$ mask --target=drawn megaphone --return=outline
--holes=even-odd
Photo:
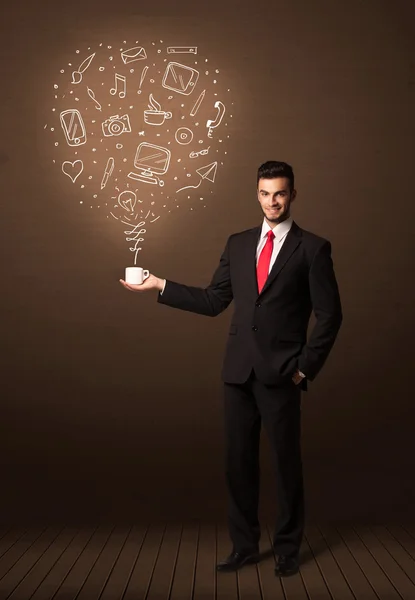
[[[214,106],[217,108],[218,112],[216,118],[212,120],[207,120],[206,126],[209,130],[208,133],[208,137],[212,139],[212,130],[220,125],[221,122],[225,113],[225,108],[224,104],[220,101],[216,101]]]

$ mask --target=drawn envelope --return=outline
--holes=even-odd
[[[121,52],[121,56],[124,64],[128,64],[135,61],[139,60],[143,60],[147,58],[147,56],[144,47],[135,47]]]

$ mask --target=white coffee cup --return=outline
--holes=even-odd
[[[125,279],[126,283],[137,285],[138,284],[142,284],[149,276],[149,271],[138,267],[126,267],[125,272]]]

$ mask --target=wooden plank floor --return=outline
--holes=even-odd
[[[226,526],[193,522],[187,524],[175,523],[159,523],[140,526],[101,525],[76,529],[72,526],[14,527],[0,529],[0,600],[226,600],[272,600],[285,599],[328,600],[415,599],[415,526],[406,524],[381,526],[323,525],[307,525],[301,551],[300,573],[288,578],[277,578],[273,570],[275,558],[271,549],[272,527],[263,524],[260,545],[263,560],[257,565],[249,565],[235,573],[216,573],[215,563],[229,554],[231,548]]]

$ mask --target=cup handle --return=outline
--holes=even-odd
[[[172,117],[172,112],[165,112],[165,118],[167,119],[171,119]]]
[[[148,278],[150,273],[149,272],[148,270],[143,270],[143,281]]]

